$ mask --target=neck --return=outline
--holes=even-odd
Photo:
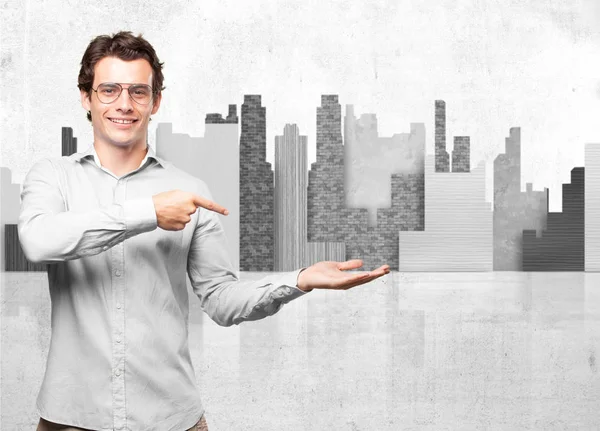
[[[147,144],[144,140],[137,143],[121,147],[113,144],[103,142],[100,140],[94,140],[94,147],[98,157],[101,166],[109,170],[119,177],[137,169],[146,155],[148,150]]]

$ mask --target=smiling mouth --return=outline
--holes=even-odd
[[[137,119],[133,120],[120,119],[110,118],[109,119],[110,121],[117,124],[131,124],[138,121]]]

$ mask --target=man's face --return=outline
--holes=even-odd
[[[146,105],[139,104],[131,98],[127,89],[131,84],[145,84],[152,86],[153,73],[149,62],[144,59],[125,61],[115,57],[105,57],[96,63],[94,70],[94,77],[93,88],[98,89],[99,84],[108,83],[118,83],[122,85],[123,91],[117,99],[109,104],[101,102],[96,92],[92,90],[90,95],[82,90],[81,95],[82,107],[91,112],[94,135],[94,140],[122,147],[130,147],[137,144],[145,145],[150,115],[156,113],[160,105],[161,95],[155,95],[150,103]]]

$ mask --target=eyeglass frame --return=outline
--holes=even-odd
[[[129,97],[136,103],[142,106],[146,106],[150,105],[153,101],[155,95],[159,93],[155,91],[153,87],[147,84],[137,83],[127,83],[107,82],[99,83],[95,90],[92,86],[91,88],[96,94],[100,103],[105,104],[109,104],[113,103],[119,99],[123,91],[123,90],[127,90]],[[112,84],[116,85],[120,88],[120,92],[115,98],[115,99],[110,102],[103,102],[98,95],[98,90],[97,90],[100,86],[106,84]],[[146,105],[134,99],[129,90],[132,86],[142,86],[149,87],[151,91],[151,98],[150,100]],[[122,84],[129,85],[126,89],[122,85]]]

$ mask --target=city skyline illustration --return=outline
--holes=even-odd
[[[274,167],[267,159],[266,133],[268,108],[262,105],[261,95],[245,95],[238,117],[237,105],[229,104],[227,116],[214,112],[206,115],[204,137],[173,132],[171,123],[159,123],[156,128],[156,154],[184,171],[206,182],[214,200],[231,210],[228,217],[220,217],[227,237],[229,253],[237,271],[288,271],[324,260],[362,259],[366,269],[388,264],[396,271],[600,271],[600,229],[595,221],[600,206],[595,191],[600,187],[599,144],[585,144],[585,166],[572,167],[571,182],[562,185],[562,212],[549,212],[549,187],[537,192],[528,182],[523,192],[521,185],[521,127],[515,126],[509,129],[504,151],[495,157],[493,170],[494,190],[493,202],[486,201],[486,166],[484,162],[471,166],[471,144],[469,136],[447,136],[447,107],[444,100],[433,101],[434,124],[410,123],[410,132],[386,137],[379,136],[376,113],[366,113],[356,116],[353,105],[346,105],[344,116],[338,95],[321,95],[321,106],[316,107],[316,161],[308,166],[308,147],[310,140],[294,123],[287,123],[274,140]],[[19,247],[17,227],[21,185],[12,183],[10,168],[2,167],[2,271],[41,271],[46,265],[28,262]],[[61,156],[68,156],[80,150],[71,127],[62,127]],[[425,146],[427,130],[435,136],[434,154],[426,154]],[[454,144],[451,153],[447,147],[448,140]]]

